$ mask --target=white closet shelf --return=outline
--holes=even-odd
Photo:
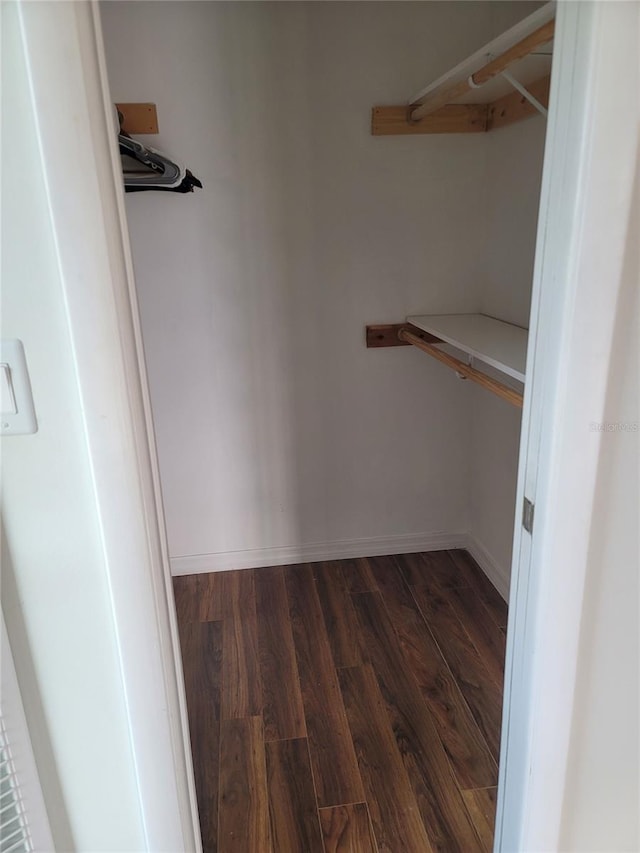
[[[482,314],[455,314],[451,315],[420,315],[407,317],[407,322],[414,326],[482,362],[521,382],[525,382],[525,374],[528,334],[527,330]]]

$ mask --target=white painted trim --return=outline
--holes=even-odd
[[[159,466],[136,288],[126,211],[121,159],[116,140],[112,135],[110,150],[117,211],[112,211],[112,217],[117,216],[124,274],[128,295],[122,317],[123,322],[130,320],[132,356],[127,366],[130,381],[139,394],[136,422],[141,460],[140,475],[145,491],[145,520],[148,526],[149,543],[154,553],[155,570],[151,574],[159,620],[163,672],[170,713],[171,734],[181,816],[186,843],[192,838],[196,853],[202,852],[198,807],[193,770],[193,765],[178,623],[174,599]],[[100,13],[100,4],[93,2],[91,8],[102,99],[101,104],[107,127],[113,127],[113,99],[110,92]]]
[[[173,576],[248,568],[258,568],[277,565],[288,565],[303,562],[312,562],[394,554],[401,554],[467,547],[468,536],[465,532],[456,533],[434,532],[428,533],[366,538],[319,543],[313,543],[248,550],[223,552],[175,557],[170,560]]]
[[[566,772],[571,736],[584,588],[601,433],[589,430],[589,423],[603,420],[616,306],[627,234],[638,142],[638,5],[634,3],[565,3],[559,3],[548,129],[535,265],[527,383],[524,402],[517,507],[525,495],[537,505],[532,536],[516,523],[506,665],[502,742],[495,851],[560,851],[562,813],[566,791]]]
[[[105,560],[135,764],[142,822],[148,851],[201,851],[174,611],[159,494],[129,250],[123,214],[122,183],[108,95],[97,3],[20,3],[20,14],[42,161],[73,350]]]
[[[484,545],[472,534],[468,534],[465,545],[466,549],[478,564],[485,574],[504,600],[508,602],[509,598],[510,578],[510,567],[502,565],[493,557]]]

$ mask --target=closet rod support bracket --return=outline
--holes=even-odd
[[[548,110],[531,92],[506,70],[503,70],[500,75],[529,102],[540,113],[546,118],[548,115]]]

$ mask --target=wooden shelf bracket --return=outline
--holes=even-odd
[[[527,56],[537,48],[551,40],[554,35],[555,20],[552,19],[499,55],[465,79],[427,95],[413,102],[410,106],[410,118],[412,122],[418,121],[441,107],[469,94],[503,72],[515,62]]]
[[[521,408],[523,404],[523,395],[505,384],[493,378],[455,357],[439,349],[434,342],[428,342],[413,331],[406,327],[399,332],[400,340],[410,344],[438,360],[455,371],[458,376],[463,379],[468,379],[490,391],[515,406]]]
[[[460,379],[468,379],[493,393],[515,406],[521,408],[523,404],[523,395],[518,391],[478,370],[470,364],[464,362],[458,358],[438,348],[437,344],[444,344],[443,340],[408,323],[399,324],[371,325],[366,327],[366,340],[368,348],[390,347],[411,345],[434,358],[455,371]]]
[[[549,55],[545,50],[541,55],[537,49],[553,40],[555,29],[555,4],[549,2],[455,67],[424,89],[407,104],[399,106],[375,106],[372,112],[372,135],[390,135],[485,132],[539,113],[547,115],[548,95],[547,76],[530,82],[535,76],[528,67],[523,84],[516,76],[516,64],[530,56]],[[516,101],[505,101],[510,95],[499,97],[504,88],[490,85],[484,99],[481,103],[477,90],[501,76],[516,90],[520,104],[516,107]],[[504,121],[493,122],[492,118],[498,110],[504,115],[503,107],[507,102],[509,117]],[[548,70],[548,66],[537,72]]]

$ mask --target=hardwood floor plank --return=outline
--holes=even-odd
[[[307,737],[298,672],[283,571],[279,568],[275,570],[256,570],[254,577],[258,631],[259,658],[262,684],[263,718],[266,741]]]
[[[222,624],[218,622],[184,623],[181,630],[181,653],[187,702],[190,714],[192,707],[195,714],[199,714],[204,707],[213,714],[215,720],[220,718],[222,655]]]
[[[460,788],[488,787],[497,784],[497,766],[456,682],[420,612],[394,558],[370,558],[371,568],[397,636],[408,668],[415,677],[450,762]]]
[[[221,573],[221,592],[220,596],[223,625],[223,649],[222,670],[223,674],[222,719],[238,719],[260,715],[262,711],[262,686],[259,661],[258,638],[254,577],[252,570]]]
[[[380,851],[411,853],[421,853],[432,850],[411,784],[399,753],[395,737],[386,713],[386,707],[373,672],[369,664],[361,667],[339,670],[339,677],[352,735],[365,788],[375,835]]]
[[[173,577],[173,584],[175,604],[179,624],[190,622],[219,621],[222,617],[220,588],[219,579],[220,573],[205,573]]]
[[[346,667],[359,665],[367,660],[361,645],[359,632],[357,626],[357,619],[343,574],[341,562],[314,563],[312,567],[319,599],[330,644],[335,667]]]
[[[311,568],[308,564],[285,569],[285,578],[309,742],[309,746],[318,802],[321,807],[364,801],[364,796],[356,759],[334,666],[329,642]]]
[[[442,592],[460,586],[468,585],[468,579],[466,573],[460,571],[452,559],[448,550],[437,551],[404,555],[398,555],[396,558],[409,585],[426,587],[434,591]]]
[[[320,809],[320,819],[326,853],[377,853],[378,848],[373,835],[368,810],[365,803],[354,804]]]
[[[499,758],[502,704],[502,691],[494,682],[463,626],[446,598],[432,594],[423,587],[412,587],[412,593],[429,626],[488,745],[494,758],[498,763]]]
[[[194,588],[197,575],[190,575],[173,577],[172,582],[175,606],[179,626],[195,621],[195,613],[196,609],[195,604]]]
[[[219,821],[218,848],[219,853],[268,853],[272,850],[270,834],[268,797],[262,722],[261,717],[249,717],[242,719],[223,720],[221,724]]]
[[[200,825],[204,850],[215,853],[217,846],[220,708],[220,686],[222,639],[222,627],[220,622],[190,623],[182,624],[181,637],[181,647],[192,751],[192,756]]]
[[[502,695],[502,660],[507,607],[470,556],[464,550],[405,556],[376,558],[177,577],[174,583],[204,853],[329,853],[333,851],[405,853],[429,851],[469,853],[492,848]]]
[[[409,670],[398,646],[396,635],[379,593],[365,593],[352,596],[366,640],[372,664],[383,695],[399,751],[411,783],[433,850],[466,853],[478,849],[478,839],[467,813],[452,769],[429,712],[426,707],[416,680]]]
[[[497,801],[497,787],[463,791],[466,806],[470,814],[482,843],[483,853],[492,853],[494,841],[496,805]]]
[[[483,602],[490,612],[498,627],[505,629],[507,625],[508,613],[508,605],[470,554],[462,549],[457,549],[449,552],[452,559],[461,572],[468,578],[468,585],[475,589]]]
[[[323,853],[323,843],[321,834],[307,742],[306,737],[297,739],[276,741],[266,744],[267,774],[271,831],[273,849],[279,853]]]
[[[504,633],[496,624],[493,618],[484,604],[478,597],[474,589],[468,587],[451,590],[450,601],[456,614],[464,626],[479,654],[497,686],[502,690],[504,682],[504,668],[506,645],[506,638]]]
[[[376,585],[375,580],[370,570],[368,558],[342,560],[340,563],[347,588],[350,593],[357,593],[376,590]]]

